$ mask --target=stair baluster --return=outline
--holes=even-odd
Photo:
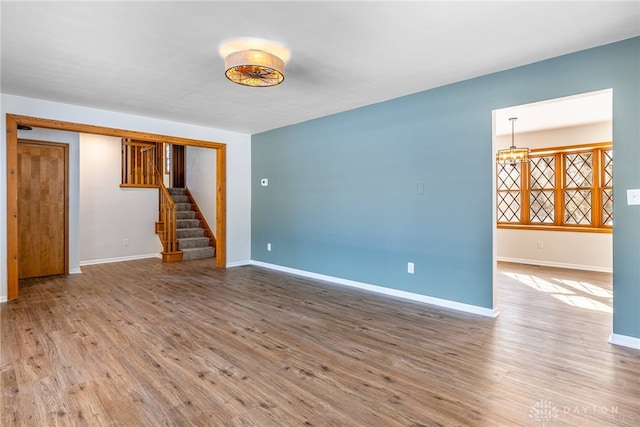
[[[179,250],[177,240],[177,227],[176,206],[168,190],[163,182],[162,177],[156,169],[157,178],[159,189],[159,221],[156,225],[156,232],[159,236],[163,246],[162,258],[163,262],[171,262],[182,261],[183,257],[183,253]]]

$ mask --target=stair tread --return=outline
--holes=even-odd
[[[190,260],[215,257],[216,247],[209,245],[210,238],[204,235],[206,230],[200,226],[201,220],[195,217],[196,213],[190,200],[184,188],[168,188],[168,190],[174,200],[178,217],[176,219],[176,227],[178,247],[183,253],[183,260]]]
[[[199,219],[195,218],[182,218],[180,219],[176,219],[176,222],[179,224],[192,224],[199,225],[200,221]],[[194,228],[198,228],[196,227],[191,227]]]
[[[205,248],[210,245],[210,241],[209,237],[205,236],[196,236],[192,237],[177,237],[178,248],[181,250],[195,248]]]
[[[215,257],[215,248],[210,246],[205,247],[193,248],[182,249],[183,255],[183,260],[186,261],[190,260],[207,258],[211,258]]]
[[[202,228],[197,227],[199,228],[177,228],[176,230],[178,238],[199,237],[204,237],[204,232],[206,231]]]
[[[215,248],[211,246],[203,246],[205,247],[201,247],[189,248],[181,249],[181,251],[186,252],[193,252],[204,251],[208,251]]]

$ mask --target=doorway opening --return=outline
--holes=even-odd
[[[18,268],[19,264],[18,231],[18,126],[26,126],[36,128],[59,130],[89,134],[131,139],[183,146],[190,146],[214,149],[216,153],[215,181],[214,196],[216,202],[215,229],[217,245],[215,261],[216,267],[222,268],[226,267],[226,144],[221,143],[140,132],[135,131],[31,117],[11,114],[6,114],[6,121],[7,197],[7,292],[8,301],[18,297]]]
[[[493,136],[494,158],[499,149],[509,148],[514,138],[516,147],[526,147],[532,150],[532,157],[525,167],[513,174],[519,178],[505,183],[504,174],[494,160],[493,209],[493,293],[494,307],[499,307],[498,282],[498,263],[503,267],[507,263],[548,268],[561,268],[565,271],[611,273],[613,269],[612,240],[613,205],[611,188],[604,188],[604,180],[613,187],[613,151],[605,147],[613,145],[612,130],[612,89],[607,89],[578,95],[510,107],[493,111]],[[573,282],[565,277],[563,283],[536,282],[536,277],[516,277],[516,281],[535,288],[568,304],[588,309],[608,312],[611,319],[611,287],[603,290],[582,281]],[[578,174],[584,181],[593,180],[597,181],[592,192],[570,188],[571,173]],[[577,154],[581,162],[577,167],[569,153],[582,150],[587,146],[597,147],[592,154]],[[540,168],[542,156],[559,153],[545,164],[546,170]],[[506,185],[522,186],[509,196],[503,191]],[[580,190],[583,198],[572,201],[571,197]],[[608,230],[606,224],[598,229],[592,221],[600,223],[609,221]],[[538,183],[544,180],[550,182],[548,190]],[[600,297],[609,300],[609,308],[603,306]],[[514,135],[511,126],[513,117],[517,118]],[[601,213],[604,208],[609,210],[611,218]],[[578,170],[581,164],[585,170],[593,169],[593,173]],[[576,221],[575,212],[585,213]],[[593,201],[597,201],[599,207],[591,209]],[[545,190],[549,195],[545,200],[542,194]],[[594,226],[590,229],[583,221]]]

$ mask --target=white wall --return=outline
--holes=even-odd
[[[522,263],[608,272],[612,272],[612,234],[580,232],[560,232],[537,230],[497,229],[497,259]],[[612,141],[612,122],[602,122],[584,125],[544,131],[514,134],[516,147],[542,148],[600,142]],[[507,148],[511,145],[511,135],[496,136],[496,145],[498,149]]]
[[[79,136],[77,133],[35,128],[31,130],[18,130],[18,138],[52,142],[65,143],[69,145],[69,190],[68,198],[69,200],[69,240],[68,244],[69,248],[69,273],[80,273],[79,240],[80,231],[79,228],[79,199],[78,195],[79,185]]]
[[[602,233],[568,232],[528,230],[499,229],[497,237],[498,260],[566,268],[607,272],[612,272],[612,235]]]
[[[250,259],[251,240],[250,236],[251,172],[251,139],[250,135],[175,122],[48,101],[5,94],[1,94],[0,109],[2,116],[0,123],[0,132],[2,140],[0,148],[0,188],[6,189],[6,121],[4,116],[8,113],[101,126],[224,143],[227,147],[227,265],[236,265],[247,263]],[[6,198],[0,196],[0,301],[6,300],[7,293]]]
[[[158,218],[158,189],[120,188],[121,174],[121,138],[94,135],[80,134],[80,235],[79,248],[81,265],[113,260],[138,258],[156,256],[162,251],[162,246],[155,232],[155,222]]]
[[[190,146],[186,147],[186,186],[194,197],[197,204],[213,232],[215,233],[216,213],[216,150],[199,147]]]

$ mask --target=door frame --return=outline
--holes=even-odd
[[[7,300],[18,298],[18,215],[17,211],[18,201],[17,182],[18,184],[17,167],[18,125],[49,129],[133,139],[151,142],[159,142],[172,144],[216,149],[216,224],[215,228],[217,245],[216,250],[216,267],[226,268],[226,144],[222,143],[162,135],[143,132],[41,118],[12,114],[6,114],[6,121],[7,211]]]
[[[54,142],[37,140],[22,138],[18,138],[18,145],[21,143],[50,147],[55,147],[63,149],[64,163],[64,203],[64,231],[63,268],[64,274],[69,274],[69,144],[67,143]],[[18,219],[17,224],[19,221],[19,216]]]

